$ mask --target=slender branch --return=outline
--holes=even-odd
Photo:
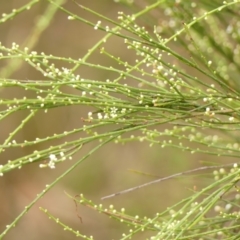
[[[112,194],[101,198],[101,200],[104,200],[110,198],[115,197],[119,195],[125,194],[139,189],[145,187],[164,181],[174,178],[184,175],[185,175],[196,172],[205,170],[221,168],[224,167],[229,167],[234,165],[232,164],[239,164],[237,163],[232,163],[223,165],[215,166],[205,166],[197,168],[182,172],[178,173],[165,177],[157,179],[156,180],[145,183],[132,188],[126,189],[122,191],[115,193]]]

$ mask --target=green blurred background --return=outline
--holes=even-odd
[[[149,147],[148,143],[133,142],[125,145],[108,144],[84,162],[47,194],[24,216],[20,222],[4,239],[32,239],[36,240],[45,239],[75,239],[75,236],[58,226],[39,210],[39,206],[46,208],[55,216],[66,224],[87,235],[93,235],[95,239],[118,239],[125,230],[125,226],[93,211],[79,205],[79,212],[83,220],[82,225],[77,217],[73,200],[67,197],[64,191],[72,195],[82,193],[88,198],[107,207],[112,203],[118,210],[123,206],[128,214],[152,217],[156,212],[160,212],[191,193],[188,188],[198,187],[202,184],[193,177],[171,180],[110,199],[103,201],[99,200],[103,196],[156,179],[157,178],[134,173],[128,170],[133,169],[162,177],[193,168],[199,165],[199,161],[208,159],[201,155],[191,155],[176,149],[164,149],[159,146]],[[54,170],[46,169],[40,169],[38,163],[8,173],[0,179],[0,231],[2,232],[5,228],[43,188],[88,151],[93,145],[89,144],[81,151],[75,155],[73,160],[59,165]],[[32,49],[38,52],[79,59],[84,56],[89,48],[105,34],[79,22],[67,20],[67,16],[64,12],[58,11],[46,30],[40,35]],[[17,141],[31,140],[80,127],[82,124],[81,117],[86,116],[87,108],[75,107],[63,107],[49,111],[47,115],[40,112],[30,121],[17,137]],[[29,10],[20,14],[12,20],[0,25],[0,40],[3,45],[10,46],[14,42],[22,46],[31,34],[40,15],[44,12],[48,5],[48,1],[40,1]],[[117,20],[117,11],[123,11],[127,13],[131,11],[125,7],[110,0],[91,1],[87,0],[79,0],[80,3],[99,12],[104,15]],[[0,138],[1,144],[11,131],[16,128],[27,113],[23,111],[12,116],[0,123],[1,134]],[[122,39],[113,38],[108,44],[108,48],[113,54],[134,63],[135,55],[131,52],[127,51]],[[24,149],[11,149],[1,154],[0,164],[48,146],[44,144]],[[42,79],[43,77],[28,65],[23,64],[20,68],[8,77],[19,79]],[[84,77],[100,80],[113,79],[113,73],[101,73],[89,68],[81,68],[78,73]],[[25,0],[11,0],[7,1],[0,1],[0,13],[9,13],[13,9],[19,7],[29,2]],[[84,18],[97,22],[97,18],[90,15],[71,1],[66,1],[64,7]],[[0,89],[1,98],[23,97],[23,92],[19,89]],[[111,59],[103,58],[97,53],[89,61],[112,65]],[[9,62],[0,61],[1,78],[5,77],[5,70]],[[156,14],[156,25],[163,16],[160,12]],[[139,6],[144,6],[144,2],[139,1]],[[145,239],[146,235],[142,235],[139,239]],[[33,97],[31,91],[28,97]]]

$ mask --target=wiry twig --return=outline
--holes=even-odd
[[[229,167],[234,165],[232,164],[240,164],[238,163],[231,163],[229,164],[222,165],[216,166],[206,166],[197,168],[183,172],[177,173],[169,176],[154,180],[155,181],[148,182],[144,184],[136,186],[136,187],[131,188],[115,193],[112,194],[101,198],[101,200],[103,200],[127,193],[131,192],[144,187],[167,180],[184,175],[199,171],[207,170],[211,169],[215,169],[225,167]]]
[[[83,223],[82,218],[78,212],[78,207],[76,198],[81,196],[78,194],[76,196],[75,194],[74,201],[75,204],[77,217],[78,217],[81,223]]]

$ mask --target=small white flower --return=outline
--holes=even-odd
[[[101,113],[99,113],[97,114],[98,118],[98,119],[102,119],[103,117]]]
[[[57,159],[55,154],[51,154],[49,155],[50,161],[56,161]]]
[[[54,169],[55,167],[55,162],[51,161],[50,161],[48,165],[51,169]]]
[[[233,167],[236,168],[238,167],[238,164],[236,163],[234,163]]]
[[[92,112],[88,112],[88,117],[92,117]]]

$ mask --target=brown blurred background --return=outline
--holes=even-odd
[[[109,144],[101,149],[84,162],[69,175],[60,182],[35,205],[8,234],[4,239],[10,240],[15,239],[37,240],[44,239],[75,239],[74,235],[64,230],[52,221],[48,219],[46,215],[39,210],[39,206],[46,208],[66,224],[86,235],[93,235],[95,239],[120,239],[122,232],[126,232],[125,226],[91,210],[80,206],[79,211],[83,220],[82,225],[77,217],[73,200],[68,198],[64,192],[74,195],[82,193],[88,198],[107,207],[112,204],[118,209],[125,207],[128,214],[153,217],[154,213],[159,212],[191,193],[188,189],[199,183],[190,177],[179,180],[171,180],[101,202],[100,198],[106,195],[153,180],[155,177],[148,177],[128,171],[128,169],[133,169],[162,177],[192,168],[198,165],[199,160],[203,160],[203,156],[189,154],[176,149],[163,149],[159,146],[149,147],[147,143],[136,142],[123,145]],[[53,170],[47,169],[39,169],[39,164],[28,165],[20,170],[15,170],[6,174],[0,178],[0,233],[4,230],[6,225],[13,221],[25,206],[29,204],[44,187],[80,158],[83,154],[79,152],[72,161],[67,161]],[[103,33],[76,21],[68,21],[65,13],[58,10],[49,26],[40,36],[32,48],[38,52],[79,59],[86,54],[88,49],[102,37]],[[18,142],[26,139],[30,140],[73,129],[81,126],[81,118],[86,112],[86,108],[72,107],[52,109],[47,116],[40,111],[17,136]],[[3,45],[10,46],[14,41],[21,46],[26,40],[33,29],[36,21],[48,6],[48,1],[41,1],[29,10],[20,14],[12,20],[0,25],[0,40]],[[127,8],[110,0],[93,1],[81,0],[80,3],[99,12],[104,15],[116,20],[118,11],[130,12]],[[11,131],[17,127],[19,122],[28,114],[24,111],[10,116],[7,120],[0,123],[1,134],[0,138],[1,144]],[[133,62],[135,56],[124,47],[123,39],[115,39],[108,42],[108,48],[116,55]],[[11,149],[1,154],[0,164],[4,164],[9,160],[28,154],[34,150],[41,149],[47,145],[31,147],[25,150],[21,149]],[[21,79],[42,79],[41,75],[26,64],[7,77]],[[7,1],[0,1],[0,13],[9,13],[12,9],[20,7],[28,2],[23,0],[11,0]],[[97,18],[88,14],[71,1],[67,1],[63,6],[84,18],[97,22]],[[111,79],[111,73],[107,76],[88,68],[83,68],[80,74],[91,79],[103,80],[107,78]],[[23,93],[18,88],[0,89],[1,98],[23,97]],[[0,60],[0,67],[3,74],[7,63]],[[111,60],[103,58],[100,63],[112,65]],[[98,62],[100,57],[96,54],[90,61]],[[91,143],[84,151],[92,148]],[[135,239],[145,239],[145,235]]]

